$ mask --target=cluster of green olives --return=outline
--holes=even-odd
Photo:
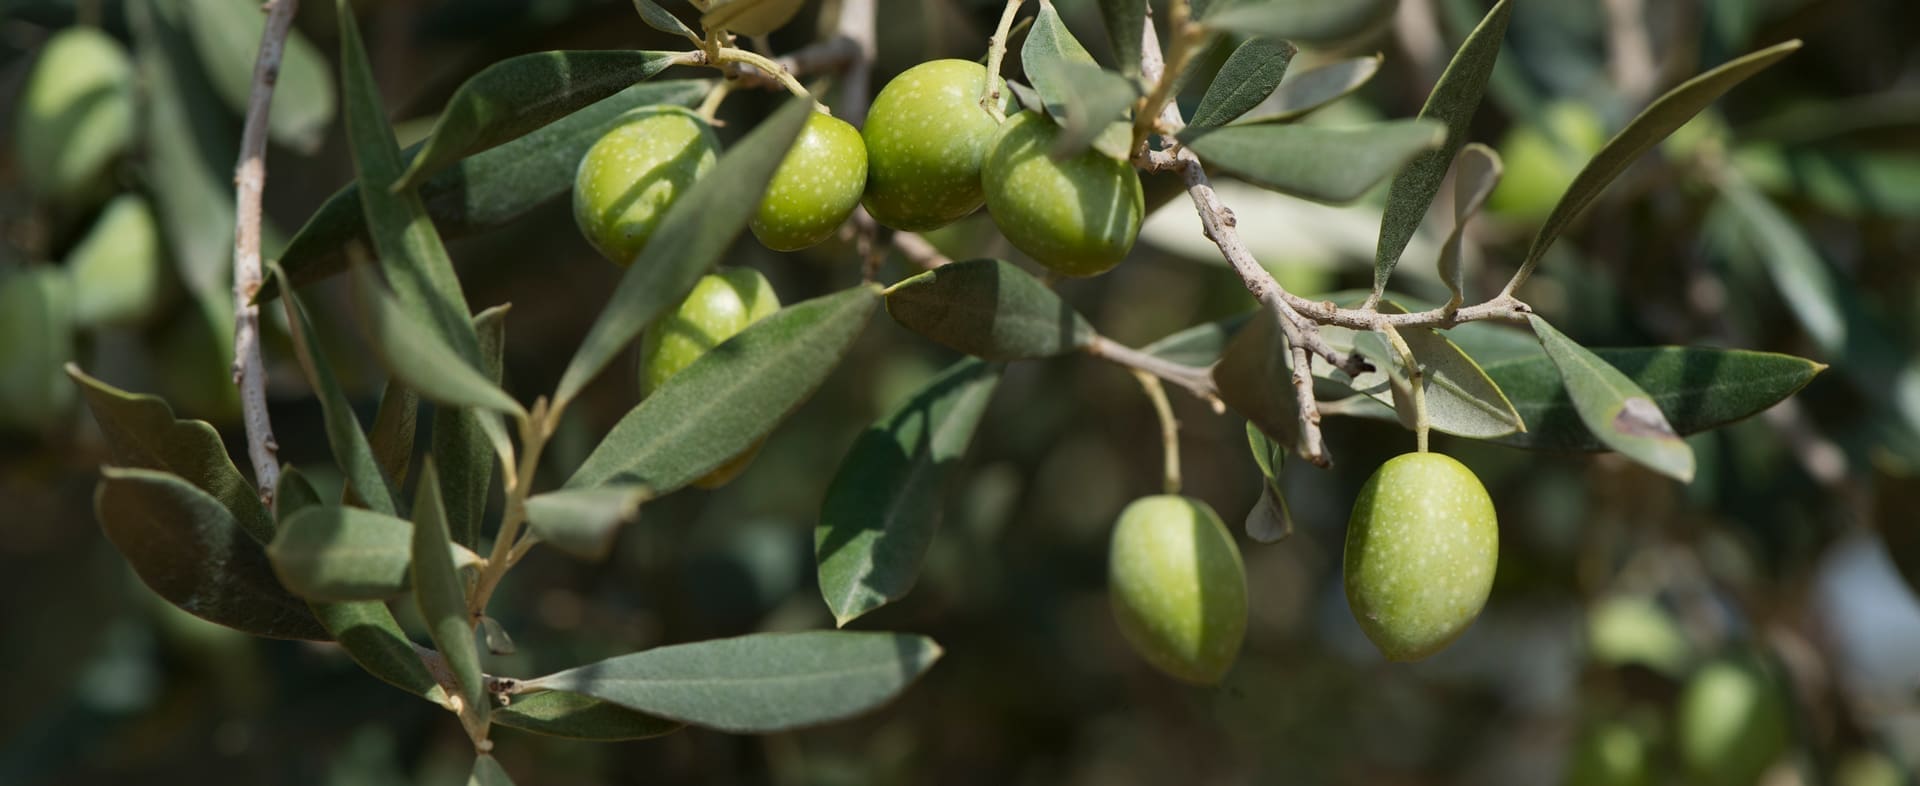
[[[1398,661],[1418,660],[1441,650],[1464,632],[1481,611],[1491,588],[1498,552],[1495,512],[1488,493],[1469,469],[1447,456],[1425,452],[1402,455],[1387,462],[1367,481],[1355,502],[1345,544],[1345,588],[1351,609],[1364,632],[1388,659]],[[1109,553],[1109,597],[1121,631],[1137,653],[1166,674],[1195,684],[1217,684],[1234,662],[1247,625],[1247,591],[1244,567],[1237,545],[1217,515],[1203,502],[1178,496],[1155,496],[1136,501],[1123,511],[1114,528]]]

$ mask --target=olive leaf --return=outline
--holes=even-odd
[[[950,264],[917,275],[892,286],[886,293],[887,311],[896,321],[915,332],[960,352],[991,360],[1033,359],[1067,354],[1087,347],[1096,335],[1090,324],[1046,285],[1014,264],[997,259],[977,259]]]
[[[1418,117],[1441,121],[1447,128],[1446,140],[1440,147],[1419,154],[1395,176],[1388,193],[1375,257],[1373,289],[1376,298],[1385,291],[1387,281],[1439,192],[1448,169],[1467,140],[1470,123],[1480,105],[1511,17],[1512,0],[1499,0],[1458,49],[1427,98]]]
[[[1469,220],[1479,212],[1496,187],[1502,175],[1503,165],[1497,153],[1481,143],[1471,143],[1461,149],[1454,166],[1455,188],[1454,205],[1455,223],[1441,248],[1436,264],[1439,275],[1450,292],[1448,308],[1458,308],[1464,301],[1464,287],[1462,265],[1464,233]]]
[[[652,0],[633,0],[632,4],[644,22],[650,27],[659,31],[681,36],[696,43],[701,43],[703,39],[677,17]]]
[[[1179,136],[1205,162],[1241,177],[1254,185],[1314,201],[1337,204],[1351,202],[1417,156],[1443,143],[1446,128],[1435,120],[1413,119],[1346,128],[1300,125],[1240,124],[1208,129],[1188,129]]]
[[[445,659],[468,712],[476,712],[483,720],[491,704],[481,677],[478,652],[466,602],[466,586],[452,557],[451,537],[440,496],[440,487],[433,461],[430,455],[422,468],[414,506],[410,572],[415,602],[433,640]]]
[[[407,520],[358,508],[320,505],[307,507],[280,520],[279,530],[266,551],[277,576],[289,591],[310,601],[332,602],[390,599],[404,594],[408,589],[415,527]],[[478,565],[481,557],[464,547],[451,543],[455,567]]]
[[[251,97],[253,72],[267,19],[262,5],[254,0],[185,0],[185,22],[211,87],[235,115],[245,114]],[[269,135],[274,141],[309,154],[317,151],[337,108],[330,65],[319,49],[299,29],[288,30],[275,79],[272,106],[267,118]]]
[[[1281,40],[1257,37],[1245,41],[1232,53],[1211,82],[1188,122],[1189,127],[1209,128],[1226,125],[1262,104],[1281,83],[1297,50],[1292,44]]]
[[[1602,443],[1655,470],[1683,482],[1690,482],[1696,469],[1692,448],[1678,435],[1654,400],[1635,382],[1591,352],[1565,336],[1536,314],[1528,318],[1545,351],[1560,375],[1579,418]]]
[[[235,222],[233,173],[239,150],[238,131],[202,70],[190,36],[184,0],[153,0],[127,5],[129,21],[134,32],[144,95],[141,130],[143,135],[142,180],[154,189],[154,202],[174,264],[187,290],[207,308],[231,303],[231,267]],[[230,313],[218,322],[231,325]]]
[[[1298,412],[1287,343],[1277,313],[1263,308],[1256,312],[1232,337],[1212,372],[1222,402],[1280,444],[1289,445],[1296,441]]]
[[[1147,3],[1132,0],[1099,0],[1102,18],[1111,48],[1121,72],[1128,77],[1139,77],[1141,54],[1145,26]]]
[[[392,514],[396,512],[394,488],[386,471],[379,463],[371,444],[356,418],[351,405],[320,346],[313,326],[299,297],[295,294],[282,298],[294,352],[310,386],[320,400],[325,431],[336,463],[354,494],[368,507],[378,512]],[[277,264],[267,263],[267,275],[285,285],[286,275]]]
[[[1091,146],[1109,157],[1124,161],[1130,156],[1131,128],[1123,119],[1139,92],[1133,81],[1101,69],[1084,47],[1075,39],[1051,3],[1042,3],[1021,52],[1021,60],[1033,87],[1045,104],[1047,114],[1062,125],[1062,134],[1050,154],[1059,159],[1073,157]]]
[[[1332,42],[1353,36],[1390,17],[1397,6],[1397,0],[1342,0],[1336,3],[1325,0],[1214,0],[1200,21],[1206,27],[1221,32],[1263,36],[1313,42]]]
[[[513,786],[512,780],[494,757],[486,753],[479,753],[476,758],[473,768],[468,780],[467,786]]]
[[[1250,420],[1246,427],[1250,450],[1262,475],[1262,492],[1259,499],[1246,517],[1245,530],[1250,538],[1261,543],[1273,543],[1285,539],[1294,532],[1294,523],[1281,486],[1279,475],[1284,463],[1286,447],[1269,437]]]
[[[625,50],[540,51],[501,60],[476,73],[460,86],[436,120],[434,128],[393,187],[396,191],[414,188],[455,161],[505,143],[655,75],[675,63],[681,53]]]
[[[948,368],[862,433],[841,463],[827,491],[814,539],[820,590],[840,626],[906,594],[914,584],[942,512],[944,495],[1000,379],[1000,366],[968,358]]]
[[[457,542],[470,547],[477,547],[497,462],[511,464],[514,453],[502,418],[497,412],[453,407],[440,407],[435,410],[432,422],[432,453],[436,456],[450,527]],[[504,304],[481,311],[473,320],[488,378],[496,385],[501,382],[504,362],[505,320],[509,307]]]
[[[579,558],[596,561],[604,559],[610,551],[619,528],[638,519],[642,503],[651,497],[651,491],[643,485],[612,485],[592,488],[567,489],[531,496],[525,502],[527,520],[532,531],[541,541]]]
[[[1375,54],[1336,61],[1304,72],[1291,72],[1270,97],[1246,116],[1235,122],[1241,124],[1287,122],[1299,119],[1326,105],[1353,93],[1370,81],[1378,72],[1384,60],[1384,55]]]
[[[520,404],[495,384],[488,374],[461,359],[459,353],[407,311],[367,266],[356,266],[353,276],[353,298],[358,321],[378,359],[387,370],[410,389],[441,406],[463,408],[478,408],[525,418],[527,414]],[[469,327],[469,333],[475,337],[475,355],[478,356],[478,336]]]
[[[653,738],[674,732],[684,727],[681,723],[652,716],[584,695],[557,690],[548,690],[514,698],[511,704],[496,709],[491,716],[495,724],[546,736],[596,741],[616,741]]]
[[[1142,348],[1143,352],[1165,360],[1196,367],[1210,366],[1219,361],[1231,338],[1239,332],[1253,316],[1255,312],[1247,312],[1188,328],[1166,336]]]
[[[371,428],[365,433],[376,462],[396,486],[403,486],[410,468],[418,430],[418,395],[396,379],[389,379],[384,390]]]
[[[936,661],[943,652],[931,639],[907,634],[812,631],[796,633],[767,633],[662,647],[612,658],[523,682],[528,689],[566,691],[595,697],[633,710],[698,726],[737,733],[767,733],[820,724],[861,714],[892,699]]]

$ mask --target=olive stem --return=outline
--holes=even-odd
[[[1424,393],[1425,382],[1424,375],[1410,347],[1395,327],[1391,325],[1385,325],[1382,330],[1399,356],[1405,368],[1411,390],[1410,394],[1413,411],[1417,450],[1422,453],[1428,452],[1429,442],[1430,420]]]
[[[709,57],[709,64],[724,69],[727,64],[738,63],[747,65],[759,70],[777,81],[791,93],[796,96],[812,98],[807,90],[783,65],[763,55],[747,50],[734,47],[720,46]]]
[[[1006,119],[1000,105],[1002,99],[1000,73],[1014,19],[1025,0],[1007,0],[995,32],[989,41],[980,106],[999,123]]]
[[[1139,382],[1150,400],[1160,423],[1164,455],[1164,486],[1166,494],[1177,495],[1181,493],[1182,483],[1178,442],[1179,426],[1159,378],[1145,371],[1136,370],[1132,373]]]
[[[1134,371],[1146,373],[1179,386],[1207,404],[1217,412],[1225,411],[1209,369],[1177,363],[1112,341],[1102,336],[1095,336],[1083,349],[1088,355]]]
[[[1142,99],[1136,110],[1132,145],[1130,149],[1138,150],[1154,132],[1166,106],[1170,104],[1179,77],[1186,69],[1199,45],[1205,38],[1205,31],[1190,22],[1191,10],[1188,0],[1174,0],[1169,7],[1170,38],[1168,51],[1151,91]],[[1172,113],[1172,119],[1178,121],[1178,111]]]
[[[731,79],[724,79],[717,83],[714,88],[710,91],[696,111],[697,115],[707,121],[709,125],[713,124],[719,108],[730,93],[734,90],[736,82]]]
[[[469,594],[468,607],[470,618],[476,621],[483,615],[491,595],[507,572],[536,540],[532,535],[520,539],[520,530],[525,521],[525,502],[533,482],[541,454],[558,421],[559,409],[549,407],[548,401],[543,397],[536,401],[528,417],[519,423],[524,450],[517,469],[506,477],[506,499],[501,526],[488,557],[481,567]]]

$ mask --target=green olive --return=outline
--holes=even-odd
[[[1051,152],[1060,129],[1051,121],[1035,112],[1022,111],[1008,119],[992,142],[981,171],[986,205],[997,227],[1015,246],[1051,270],[1068,276],[1091,276],[1110,270],[1129,253],[1142,226],[1145,195],[1137,173],[1131,165],[1090,149],[1063,161],[1053,159]]]
[[[981,163],[999,124],[979,103],[987,75],[982,65],[968,61],[947,59],[926,62],[909,69],[890,81],[873,100],[862,134],[868,153],[869,175],[864,205],[878,223],[897,230],[918,232],[940,228],[972,213],[985,202],[981,182]],[[1002,86],[1001,105],[1004,111],[1010,93]]]
[[[1414,453],[1397,456],[1381,466],[1359,492],[1349,522],[1344,555],[1345,589],[1351,610],[1363,631],[1389,660],[1402,661],[1420,660],[1446,647],[1470,626],[1482,609],[1491,589],[1498,557],[1498,532],[1494,507],[1486,491],[1472,471],[1454,459],[1436,453]]]
[[[1121,631],[1135,651],[1160,670],[1179,679],[1198,684],[1217,684],[1235,661],[1247,624],[1247,591],[1244,567],[1237,545],[1216,513],[1203,502],[1171,494],[1137,499],[1122,512],[1114,528],[1109,555],[1109,589],[1112,607]]]
[[[716,163],[718,142],[708,122],[682,107],[654,106],[635,109],[621,116],[610,130],[589,148],[576,171],[573,206],[577,225],[590,243],[608,259],[625,267],[639,255],[671,205]]]
[[[1543,222],[1590,158],[1604,145],[1607,137],[1601,120],[1589,105],[1576,102],[1561,102],[1549,106],[1544,112],[1540,123],[1515,126],[1501,141],[1498,147],[1505,173],[1488,199],[1488,210],[1532,223]]]
[[[1653,750],[1649,738],[1632,724],[1619,721],[1608,721],[1595,724],[1584,732],[1577,743],[1569,760],[1564,783],[1568,786],[1648,786],[1652,785]]]
[[[63,372],[64,365],[75,358],[72,285],[64,270],[53,265],[33,265],[19,270],[0,270],[0,430],[45,431],[54,428],[73,405],[75,389]]]
[[[165,298],[168,280],[160,236],[153,212],[145,199],[135,194],[123,194],[110,202],[82,241],[72,250],[64,263],[73,282],[75,322],[82,327],[137,325],[152,316]]]
[[[1777,682],[1755,656],[1731,656],[1717,659],[1701,667],[1688,681],[1679,700],[1677,712],[1677,742],[1681,763],[1690,783],[1702,786],[1750,786],[1758,781],[1767,768],[1785,752],[1789,729],[1787,700]]]
[[[107,194],[110,188],[111,164],[130,147],[134,133],[134,65],[119,42],[94,27],[68,27],[49,39],[22,87],[14,121],[17,166],[28,189],[54,203],[76,203]]]
[[[640,382],[643,395],[651,393],[715,347],[780,309],[780,302],[772,287],[762,274],[752,268],[734,268],[702,277],[679,306],[659,317],[647,330],[641,343]],[[698,487],[711,489],[724,485],[747,467],[759,450],[758,443],[694,483]]]
[[[848,123],[818,112],[811,116],[797,139],[775,172],[750,227],[762,244],[779,251],[794,251],[813,246],[831,237],[859,204],[867,179],[867,155],[860,133]]]

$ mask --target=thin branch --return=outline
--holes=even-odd
[[[986,76],[979,105],[998,121],[1003,121],[1005,117],[999,106],[1002,98],[1000,73],[1015,17],[1024,0],[1007,0],[994,34],[990,37],[985,66]]]
[[[233,379],[240,392],[244,425],[258,494],[264,504],[272,506],[279,478],[277,443],[273,435],[266,399],[266,375],[261,351],[259,312],[252,299],[262,283],[261,234],[269,112],[287,37],[298,6],[298,0],[270,0],[266,6],[267,18],[256,60],[235,176],[236,210],[233,293],[235,309]]]
[[[1161,436],[1163,444],[1163,468],[1164,492],[1169,495],[1178,495],[1182,489],[1182,482],[1178,443],[1179,427],[1159,378],[1149,372],[1134,370],[1134,375],[1151,401],[1161,427]]]
[[[1146,373],[1183,388],[1218,411],[1223,411],[1224,407],[1209,369],[1176,363],[1112,341],[1096,335],[1083,351],[1093,357],[1136,371]]]
[[[909,232],[894,232],[891,240],[893,247],[915,265],[925,270],[932,270],[952,263],[952,260],[943,254],[921,235]]]

